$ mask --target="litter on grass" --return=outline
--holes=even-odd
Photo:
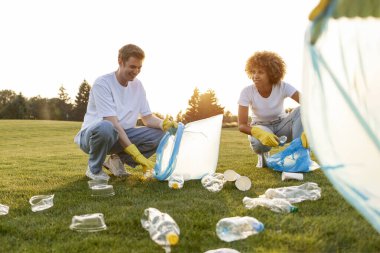
[[[52,195],[37,195],[30,198],[29,202],[31,206],[32,211],[35,212],[42,211],[51,208],[54,204],[53,200],[54,196],[54,194]]]
[[[261,198],[269,198],[267,199],[280,198],[285,199],[291,203],[298,203],[307,200],[316,200],[320,198],[321,196],[321,189],[318,185],[318,184],[312,182],[308,182],[306,183],[298,186],[294,186],[277,188],[268,188],[264,194],[259,196]]]
[[[9,206],[1,204],[0,205],[0,215],[7,215],[9,211]]]
[[[108,229],[107,228],[107,227],[104,220],[104,215],[101,213],[95,213],[93,214],[89,214],[79,215],[73,216],[70,228],[72,230],[80,232],[96,232],[104,230]]]
[[[221,248],[219,249],[209,250],[203,253],[240,253],[240,252],[234,249],[228,248]]]
[[[162,212],[155,208],[148,208],[144,210],[144,214],[141,220],[142,227],[149,232],[151,239],[159,245],[164,249],[166,253],[171,253],[171,247],[177,244],[179,240],[180,231],[179,227],[172,217],[168,214]]]
[[[285,199],[277,198],[272,199],[264,198],[254,198],[244,197],[243,199],[243,203],[247,209],[253,209],[259,206],[265,207],[270,209],[272,211],[278,213],[292,213],[297,211],[298,209],[297,207],[293,206],[290,202]]]
[[[286,172],[282,172],[282,177],[281,175],[282,181],[291,180],[295,180],[302,181],[303,179],[303,174],[301,173],[296,173]]]
[[[211,192],[219,192],[223,187],[226,181],[223,174],[219,173],[212,173],[214,174],[209,174],[202,177],[201,182],[204,187]]]
[[[231,181],[231,182],[235,181],[235,186],[241,191],[246,191],[250,189],[252,185],[252,183],[250,179],[248,177],[239,175],[239,174],[232,170],[226,170],[223,174],[226,181]]]

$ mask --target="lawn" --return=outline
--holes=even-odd
[[[179,244],[173,248],[171,252],[204,252],[208,250],[226,247],[233,248],[243,253],[248,252],[380,252],[380,236],[334,189],[321,170],[315,171],[304,175],[304,182],[316,182],[322,189],[322,198],[316,201],[307,201],[297,204],[299,211],[291,214],[277,214],[265,208],[246,210],[242,203],[243,196],[256,197],[271,187],[281,187],[301,184],[301,182],[281,182],[281,173],[268,169],[259,169],[255,167],[256,159],[249,148],[246,136],[238,132],[236,128],[223,129],[222,134],[217,172],[233,169],[240,174],[247,176],[252,180],[253,186],[248,192],[241,192],[231,183],[227,183],[219,193],[212,193],[203,188],[199,180],[187,181],[182,190],[173,190],[168,187],[167,182],[144,182],[139,179],[140,171],[132,171],[133,175],[126,179],[111,178],[110,182],[114,187],[116,195],[104,198],[92,197],[85,176],[87,157],[73,142],[73,138],[80,127],[80,122],[38,121],[21,121],[1,120],[0,125],[0,204],[8,205],[10,210],[8,215],[0,216],[0,252],[165,252],[150,239],[148,232],[143,229],[140,222],[144,209],[154,207],[171,215],[179,225],[181,232]],[[215,225],[219,219],[232,216],[253,216],[265,224],[265,230],[261,233],[243,240],[227,243],[218,239],[215,232]],[[80,233],[70,230],[69,226],[74,215],[94,213],[103,212],[108,229],[104,231],[93,233]],[[53,207],[41,212],[32,213],[29,202],[30,197],[42,194],[55,194]]]

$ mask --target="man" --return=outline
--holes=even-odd
[[[123,164],[126,163],[132,167],[140,164],[145,172],[150,172],[154,166],[154,162],[147,159],[154,153],[165,131],[172,127],[177,127],[177,123],[171,121],[167,118],[163,121],[152,114],[148,103],[143,85],[136,77],[140,72],[145,55],[142,49],[132,43],[124,46],[119,50],[118,59],[119,68],[114,72],[102,76],[97,78],[90,92],[87,109],[81,129],[74,139],[74,140],[85,153],[89,154],[88,165],[86,176],[92,179],[103,179],[108,180],[109,176],[102,169],[102,164],[116,176],[126,176],[130,174],[126,172]],[[135,128],[139,116],[140,116],[145,127]],[[112,154],[106,162],[104,162],[107,154]]]

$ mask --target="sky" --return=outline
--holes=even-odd
[[[73,101],[84,78],[91,86],[97,77],[118,70],[117,57],[119,48],[126,44],[132,43],[141,47],[146,55],[142,70],[138,77],[144,85],[152,112],[175,115],[181,110],[185,112],[190,98],[196,86],[202,93],[210,89],[215,91],[219,104],[236,115],[238,106],[237,102],[241,89],[253,83],[248,78],[244,70],[246,60],[256,51],[268,50],[278,53],[287,63],[287,73],[284,80],[302,92],[302,73],[305,31],[309,24],[308,14],[318,2],[317,0],[140,0],[103,0],[13,0],[0,2],[0,90],[9,89],[28,97],[39,96],[49,98],[57,97],[59,88],[63,86]],[[297,104],[287,101],[284,107],[293,107]]]

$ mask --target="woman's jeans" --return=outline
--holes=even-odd
[[[137,165],[134,161],[131,156],[125,153],[118,140],[118,133],[111,122],[106,120],[104,120],[96,124],[89,127],[81,131],[80,147],[85,153],[89,154],[88,165],[92,173],[97,174],[102,170],[102,166],[106,158],[106,154],[118,154],[122,162],[127,164],[132,167]],[[164,135],[164,132],[160,129],[145,127],[139,127],[135,128],[125,129],[126,134],[130,140],[147,159],[155,153],[160,141]]]
[[[291,142],[294,139],[300,137],[303,131],[303,127],[302,125],[300,111],[300,107],[296,107],[298,108],[293,109],[291,113],[286,117],[281,119],[281,118],[268,122],[253,121],[251,126],[256,126],[266,131],[274,134],[279,137],[282,136],[287,136],[287,142]],[[270,151],[272,147],[263,145],[259,140],[252,136],[248,134],[248,139],[250,143],[252,149],[255,153],[260,154]]]

